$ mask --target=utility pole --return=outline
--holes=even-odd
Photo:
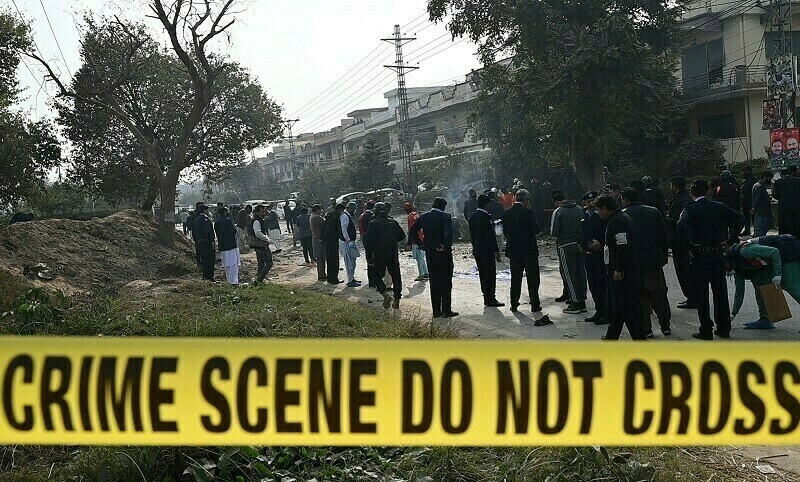
[[[767,98],[773,102],[779,102],[781,115],[780,124],[780,136],[782,140],[786,137],[784,129],[791,129],[796,127],[795,110],[795,97],[797,86],[797,63],[793,53],[791,0],[771,0],[767,8],[767,29],[772,35],[773,53],[768,60]],[[771,169],[776,172],[781,170],[785,161],[786,146],[784,145],[784,155],[778,156],[770,154]],[[775,129],[772,129],[770,144],[776,136]]]
[[[292,187],[296,184],[297,180],[297,176],[295,164],[294,138],[292,134],[292,129],[293,125],[299,121],[299,119],[286,119],[282,121],[284,125],[288,132],[288,138],[290,145],[290,164],[292,180]]]
[[[400,152],[403,168],[404,179],[412,194],[416,193],[416,183],[411,161],[413,149],[410,127],[408,100],[405,79],[405,72],[418,69],[420,67],[409,66],[404,63],[402,46],[406,43],[417,39],[414,37],[401,37],[400,25],[394,25],[394,36],[390,38],[385,38],[380,40],[395,44],[396,62],[392,65],[383,65],[397,73],[398,92],[399,126],[399,140]]]

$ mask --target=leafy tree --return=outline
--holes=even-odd
[[[378,145],[376,139],[368,139],[361,150],[348,158],[345,162],[345,171],[350,188],[354,191],[367,191],[382,188],[387,186],[391,183],[393,176],[393,166],[389,165],[389,160],[383,149]]]
[[[30,121],[23,115],[10,109],[18,101],[19,87],[16,72],[21,60],[21,52],[29,48],[31,44],[29,27],[7,11],[0,11],[0,165],[0,206],[6,206],[14,202],[23,200],[44,186],[47,172],[61,161],[61,152],[52,127],[47,121]]]
[[[688,137],[678,144],[677,148],[671,153],[669,160],[670,169],[672,174],[687,177],[699,174],[705,174],[716,172],[717,166],[724,165],[726,161],[724,157],[725,148],[719,140],[705,136],[698,136],[696,137]]]
[[[97,22],[87,19],[81,45],[82,66],[69,85],[62,82],[46,61],[29,51],[29,55],[43,64],[68,105],[61,109],[73,110],[76,118],[70,125],[78,129],[81,123],[91,121],[106,127],[99,132],[124,128],[129,142],[110,158],[125,158],[128,165],[118,167],[117,174],[135,166],[146,168],[148,192],[142,205],[147,205],[147,197],[157,191],[164,216],[158,221],[161,242],[171,246],[174,241],[173,217],[177,184],[184,171],[207,173],[212,176],[223,176],[228,167],[242,162],[242,153],[265,143],[279,135],[280,110],[240,66],[213,51],[213,41],[224,34],[234,22],[235,0],[150,0],[148,4],[151,15],[160,22],[168,37],[170,50],[163,50],[143,25],[125,22],[117,18]],[[98,148],[101,152],[116,147],[110,141]]]
[[[537,174],[566,165],[573,169],[584,188],[601,185],[603,164],[641,148],[649,139],[658,138],[676,112],[675,79],[673,72],[679,40],[677,25],[682,2],[662,0],[599,0],[588,2],[521,0],[510,2],[486,2],[482,0],[428,0],[428,10],[433,21],[440,21],[449,16],[448,28],[454,36],[466,36],[478,44],[480,57],[487,67],[476,75],[481,91],[478,103],[481,132],[499,154],[499,159],[513,169],[521,169],[528,163]],[[496,62],[502,56],[511,56],[507,61]]]
[[[298,188],[302,199],[321,202],[323,205],[327,205],[328,199],[337,197],[350,189],[349,180],[344,170],[325,170],[315,165],[304,171],[298,182]]]
[[[217,194],[222,196],[224,202],[240,203],[252,199],[260,199],[273,200],[281,198],[285,191],[269,173],[256,160],[231,169],[226,179],[217,190]]]

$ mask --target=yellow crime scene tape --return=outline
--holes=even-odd
[[[800,343],[609,343],[597,342],[418,340],[94,338],[0,337],[0,375],[2,379],[2,412],[0,416],[0,444],[205,445],[464,445],[468,446],[798,444],[800,416]]]

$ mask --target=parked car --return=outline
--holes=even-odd
[[[269,201],[274,207],[275,211],[277,212],[280,219],[285,219],[284,206],[285,200],[280,201]],[[297,206],[296,202],[290,199],[289,204],[293,211]]]
[[[366,193],[367,198],[373,198],[376,196],[380,196],[389,201],[399,201],[404,199],[404,195],[403,191],[397,189],[391,188],[384,188]]]
[[[351,193],[343,194],[336,199],[336,203],[341,203],[344,197],[348,197],[353,201],[358,198],[366,194],[367,193],[361,192],[353,192]]]
[[[462,191],[467,192],[471,189],[475,189],[478,194],[482,194],[485,190],[493,188],[498,186],[497,182],[493,180],[478,180],[468,183],[463,186]]]

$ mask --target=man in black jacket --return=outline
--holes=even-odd
[[[496,258],[499,248],[496,241],[494,227],[491,216],[485,209],[491,200],[484,194],[477,197],[477,209],[469,219],[469,228],[473,254],[478,270],[485,306],[494,307],[505,306],[496,299]]]
[[[655,206],[663,216],[666,216],[667,208],[664,194],[661,191],[650,176],[644,176],[642,179],[645,191],[643,193],[655,200]]]
[[[207,280],[214,281],[215,255],[214,239],[215,240],[213,225],[208,215],[208,206],[204,204],[199,204],[196,208],[198,214],[195,220],[193,232],[193,237],[195,244],[198,264],[202,271],[202,279]]]
[[[507,241],[505,253],[510,260],[511,280],[511,288],[510,299],[512,312],[517,312],[520,301],[523,271],[525,271],[529,295],[536,326],[543,326],[553,324],[548,315],[543,314],[538,291],[540,283],[539,253],[536,237],[540,230],[534,211],[528,208],[529,194],[527,190],[521,189],[515,194],[515,203],[502,213],[502,226]]]
[[[800,239],[800,177],[797,176],[797,166],[790,166],[789,170],[789,175],[782,177],[774,182],[772,197],[778,200],[778,224],[779,234],[789,234],[793,236],[797,239]]]
[[[752,192],[752,204],[751,213],[753,216],[754,237],[765,236],[774,225],[771,202],[771,197],[767,189],[772,180],[773,174],[769,171],[763,171],[760,176],[759,180],[753,185]]]
[[[692,202],[691,196],[686,189],[686,179],[677,175],[670,180],[672,195],[668,210],[667,225],[669,236],[669,242],[672,248],[674,268],[685,300],[677,304],[677,308],[690,309],[696,309],[697,305],[693,291],[690,269],[690,252],[687,240],[677,234],[677,223],[686,204]]]
[[[643,320],[643,326],[649,339],[653,337],[652,326],[650,318],[651,309],[655,312],[658,318],[663,336],[669,336],[671,332],[670,324],[671,318],[671,313],[667,296],[667,287],[663,269],[668,260],[668,246],[666,225],[660,212],[656,209],[642,204],[639,200],[639,193],[630,187],[622,190],[623,212],[633,220],[634,228],[633,244],[636,253],[639,278],[639,299],[642,306]]]
[[[478,208],[477,193],[475,189],[469,189],[469,196],[464,203],[463,212],[464,217],[468,222],[472,215]]]
[[[601,195],[595,205],[598,213],[607,224],[605,235],[605,257],[609,279],[609,304],[606,309],[609,322],[607,333],[602,338],[606,340],[618,340],[624,323],[632,339],[645,340],[646,331],[643,326],[643,317],[638,299],[638,271],[635,248],[635,229],[629,216],[621,211],[616,201],[609,195]]]
[[[730,338],[731,319],[725,275],[724,249],[739,242],[738,236],[742,229],[744,222],[742,214],[724,204],[707,198],[709,187],[705,180],[697,180],[692,183],[690,192],[694,201],[686,205],[678,223],[678,236],[688,236],[692,256],[690,267],[694,290],[698,304],[698,313],[701,325],[698,332],[691,335],[695,338],[705,340],[713,340],[715,334],[723,338]],[[709,285],[713,294],[714,308],[714,319],[711,318],[709,306]],[[715,322],[717,327],[713,330]]]
[[[728,170],[723,170],[720,175],[720,181],[716,188],[714,195],[714,199],[737,211],[741,210],[741,191],[739,186],[731,172]]]
[[[744,229],[741,235],[750,235],[751,224],[753,215],[751,212],[752,208],[752,189],[757,180],[752,172],[752,168],[748,166],[744,169],[743,176],[743,182],[741,186],[742,212],[745,219],[745,224]]]
[[[606,224],[596,211],[594,204],[599,194],[595,191],[590,191],[583,196],[585,210],[584,218],[581,225],[581,245],[585,254],[585,267],[589,289],[595,304],[595,314],[585,319],[586,322],[593,322],[598,325],[607,324],[606,307],[608,284],[606,269],[603,259],[603,249],[605,241],[605,234]]]
[[[363,241],[368,264],[374,269],[376,289],[384,297],[383,306],[387,310],[392,303],[394,309],[398,309],[402,291],[401,274],[399,263],[398,243],[405,240],[405,232],[400,226],[398,222],[388,216],[387,207],[383,202],[373,204],[374,214],[367,227],[367,231]],[[388,293],[383,274],[387,269],[392,281],[394,297]]]
[[[430,279],[430,289],[433,317],[454,317],[459,314],[452,310],[451,302],[453,267],[452,246],[453,236],[453,226],[451,216],[444,212],[448,202],[443,198],[438,197],[433,200],[431,211],[424,213],[412,226],[409,232],[409,239],[419,246],[424,246]],[[418,234],[421,229],[424,233],[424,244],[419,238]]]
[[[327,283],[336,285],[343,282],[339,277],[339,242],[341,235],[341,227],[340,216],[345,210],[346,206],[340,203],[335,205],[333,211],[326,217],[323,232],[323,247],[325,250],[327,274]]]

